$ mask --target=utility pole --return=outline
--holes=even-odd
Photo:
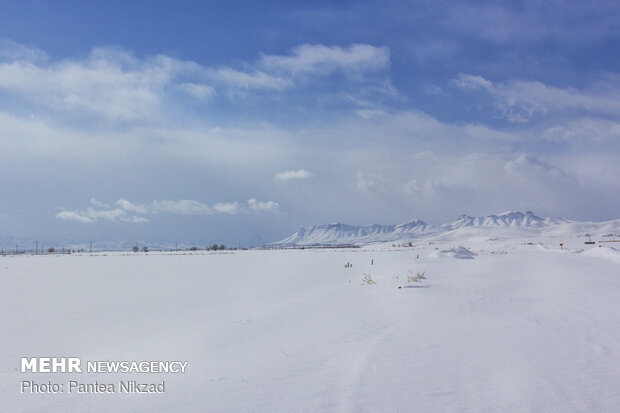
[[[92,253],[92,242],[90,242],[90,253]]]
[[[38,255],[38,241],[36,241],[36,247],[35,254]]]

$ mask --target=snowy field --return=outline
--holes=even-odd
[[[583,238],[561,249],[556,241],[541,244],[473,237],[455,244],[449,238],[407,248],[380,245],[357,249],[253,251],[182,254],[155,253],[0,257],[0,397],[3,412],[56,411],[66,412],[99,411],[293,412],[300,411],[353,412],[620,412],[620,251],[607,246],[582,251]],[[52,374],[20,372],[20,358],[38,356],[79,357],[83,360],[188,360],[186,374]],[[142,382],[165,382],[165,394],[20,394],[21,381],[50,382],[116,383],[132,379]],[[427,279],[413,282],[407,278],[424,271]],[[364,283],[367,274],[376,284]]]

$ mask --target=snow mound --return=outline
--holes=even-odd
[[[429,255],[432,257],[448,257],[460,259],[474,259],[476,255],[475,253],[463,246],[459,246],[448,249],[434,252]]]
[[[592,248],[585,251],[580,254],[589,256],[610,259],[616,261],[620,263],[620,251],[615,248],[608,246],[601,246],[597,248]]]

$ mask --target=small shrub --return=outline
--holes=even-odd
[[[368,284],[376,284],[376,282],[374,281],[369,273],[368,274],[364,273],[363,283]]]
[[[413,273],[414,272],[410,270],[409,273],[412,275],[408,275],[408,283],[415,282],[419,282],[422,280],[426,279],[425,274],[425,272],[419,273],[421,272],[417,272],[417,273],[414,277]]]

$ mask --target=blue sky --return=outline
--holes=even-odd
[[[303,226],[336,221],[351,223],[397,223],[416,218],[438,224],[463,214],[482,215],[516,209],[583,220],[619,219],[620,191],[620,8],[616,2],[311,2],[78,2],[42,1],[1,1],[0,38],[0,235],[42,239],[175,241],[202,244],[213,241],[254,245],[279,239]]]

